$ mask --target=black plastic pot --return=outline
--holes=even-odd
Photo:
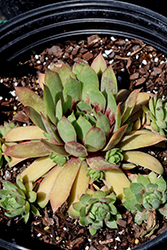
[[[0,26],[0,66],[1,74],[10,74],[12,71],[15,72],[15,67],[20,60],[25,61],[33,54],[40,52],[44,49],[53,45],[57,42],[62,40],[86,38],[87,35],[97,34],[101,35],[118,36],[126,38],[134,38],[141,39],[146,43],[155,47],[167,56],[167,18],[148,9],[127,3],[118,1],[102,0],[97,1],[81,0],[79,1],[75,0],[73,1],[69,1],[59,2],[38,8],[17,16]],[[0,227],[0,245],[2,249],[31,249],[31,250],[39,248],[51,250],[56,248],[54,246],[48,245],[31,238],[27,230],[27,226],[25,226],[25,230],[20,232],[18,229],[14,231],[9,231],[8,227],[4,228]],[[165,244],[167,244],[167,231],[154,239],[143,245],[135,248],[135,250],[153,250],[159,248],[164,249]]]

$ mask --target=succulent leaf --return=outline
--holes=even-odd
[[[72,186],[78,172],[81,165],[81,160],[80,162],[79,158],[71,158],[62,168],[62,169],[59,173],[55,181],[50,194],[50,200],[52,208],[52,209],[54,212],[65,202],[68,197]]]
[[[100,150],[105,146],[106,140],[105,134],[103,130],[97,127],[95,127],[93,126],[87,133],[85,137],[85,141],[84,143],[86,148],[88,152],[95,152]]]
[[[101,156],[97,154],[89,154],[87,158],[86,157],[87,162],[90,167],[91,168],[97,170],[103,170],[112,169],[116,169],[120,166],[113,164],[112,164],[106,161],[103,156]]]
[[[71,76],[69,80],[64,87],[63,92],[64,99],[66,99],[67,96],[71,96],[72,98],[72,106],[76,103],[81,100],[81,83],[73,78]]]
[[[123,190],[124,188],[128,188],[130,186],[130,182],[129,180],[120,168],[116,169],[114,169],[106,170],[105,173],[106,185],[110,188],[112,188],[115,193],[116,193],[117,197],[123,201],[124,199],[124,194]],[[119,186],[118,184],[119,182]]]
[[[48,134],[45,134],[45,135],[48,139],[47,135],[49,135],[49,139],[50,137],[54,142],[54,143],[58,145],[62,145],[63,143],[63,142],[60,137],[57,130],[56,126],[48,120],[41,114],[41,117],[46,130]]]
[[[101,111],[103,113],[105,109],[106,105],[106,100],[104,96],[99,90],[95,89],[91,89],[89,93],[90,103],[94,108],[96,112],[99,111]]]
[[[40,184],[37,191],[37,202],[40,207],[43,208],[46,206],[49,201],[50,197],[50,193],[56,179],[58,175],[62,168],[56,165],[53,169],[51,169],[47,175]]]
[[[8,132],[6,133],[4,137],[5,141],[12,142],[20,141],[25,140],[29,140],[45,138],[44,133],[39,127],[35,126],[27,126],[25,127],[16,127],[12,129]]]
[[[71,77],[75,79],[75,77],[69,66],[62,62],[58,63],[57,63],[50,66],[50,69],[58,74],[61,81],[63,87],[65,87],[66,83],[69,81],[70,77]],[[60,92],[60,90],[57,91]]]
[[[44,90],[43,95],[44,101],[46,112],[48,116],[53,123],[54,125],[56,122],[55,106],[55,103],[52,97],[52,95],[48,86],[46,85],[44,85]]]
[[[42,176],[52,168],[56,164],[48,157],[39,158],[37,159],[25,169],[22,173],[18,175],[23,181],[24,185],[27,182],[34,182]]]
[[[61,95],[63,88],[63,87],[60,79],[58,74],[55,72],[48,69],[46,69],[45,74],[45,78],[44,82],[45,84],[49,89],[52,96],[52,98],[55,105],[61,96],[62,99],[62,93]]]
[[[82,100],[86,102],[87,103],[89,103],[90,97],[89,99],[89,94],[92,89],[99,89],[99,81],[97,75],[93,69],[87,64],[86,63],[80,72],[79,77],[79,81],[81,82],[82,92]]]
[[[145,167],[153,171],[154,171],[159,174],[162,174],[164,170],[160,162],[154,157],[146,153],[139,151],[127,151],[123,153],[124,157],[124,160],[135,164],[138,165]]]
[[[121,141],[120,140],[119,147],[120,148],[125,151],[125,150],[129,150],[141,148],[146,147],[157,144],[162,141],[163,141],[167,140],[162,136],[158,134],[150,132],[147,132],[149,133],[135,135],[128,137],[124,137],[128,139]]]
[[[75,75],[78,80],[79,78],[79,74],[81,71],[83,67],[87,62],[80,62],[78,63],[79,62],[75,63],[74,64],[72,67],[72,71]]]
[[[103,72],[101,82],[101,92],[103,92],[103,91],[107,93],[109,92],[113,92],[112,93],[115,97],[117,94],[118,89],[117,84],[116,76],[115,75],[111,65]]]
[[[18,144],[13,145],[5,150],[3,153],[5,155],[7,155],[18,158],[27,158],[38,157],[50,155],[51,151],[45,147],[43,143],[39,141],[38,142],[34,142],[28,141],[27,142],[23,142]]]
[[[98,112],[97,116],[96,127],[97,127],[101,129],[105,132],[105,136],[107,137],[109,135],[110,131],[110,123],[108,117],[99,112]]]
[[[73,208],[73,204],[79,201],[80,196],[85,193],[87,188],[88,188],[89,180],[90,179],[87,175],[87,171],[88,167],[86,163],[86,161],[83,161],[76,177],[72,187],[70,196],[68,200],[69,207],[68,211],[69,215],[75,218],[75,210]]]
[[[62,101],[60,98],[57,102],[56,107],[56,123],[58,123],[58,122],[63,116],[63,108]]]
[[[91,68],[93,68],[97,75],[100,75],[106,70],[107,66],[106,62],[101,53],[93,60],[93,61],[91,65]]]
[[[46,113],[44,102],[38,95],[31,90],[25,87],[16,87],[15,90],[16,88],[16,93],[20,101],[21,101],[24,106],[29,106],[36,110],[39,114],[40,113],[44,114],[45,117]]]
[[[86,148],[81,144],[77,142],[74,141],[70,141],[65,144],[65,149],[67,153],[76,157],[86,157],[88,154]]]
[[[135,89],[137,90],[132,91],[130,95],[128,97],[124,104],[124,108],[122,116],[122,124],[124,124],[124,122],[128,119],[134,108],[136,103],[137,99],[140,89]]]
[[[120,165],[120,164],[123,160],[124,157],[122,153],[122,150],[118,148],[113,148],[115,149],[108,150],[106,154],[105,159],[106,161],[112,164],[119,165]]]
[[[81,114],[75,123],[74,126],[74,127],[76,131],[79,141],[80,139],[83,143],[84,142],[85,138],[86,135],[89,130],[90,130],[92,126],[90,122],[84,117]]]
[[[68,119],[64,116],[59,120],[59,121],[57,125],[57,128],[60,135],[63,141],[66,143],[70,141],[75,141],[77,140],[76,136],[76,132],[73,126]]]
[[[108,143],[103,150],[103,151],[107,151],[111,149],[120,142],[126,130],[128,125],[126,124],[124,125],[115,132],[111,137]]]
[[[69,154],[64,148],[65,147],[61,145],[57,145],[48,141],[48,140],[41,139],[41,143],[47,148],[48,148],[49,151],[50,149],[50,153],[53,152],[54,152],[59,155],[66,156],[70,155]]]
[[[29,106],[25,106],[24,109],[27,114],[31,120],[32,120],[34,124],[45,132],[47,132],[45,127],[43,123],[43,121],[40,114],[34,109],[33,108]]]

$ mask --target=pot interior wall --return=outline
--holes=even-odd
[[[66,1],[41,7],[25,13],[11,19],[5,24],[0,26],[0,57],[4,59],[0,61],[0,65],[3,70],[15,61],[19,61],[33,53],[37,53],[46,47],[50,47],[60,40],[75,39],[85,37],[94,34],[114,36],[119,36],[129,38],[134,38],[141,39],[145,42],[155,47],[166,54],[167,50],[167,42],[166,38],[167,32],[167,18],[152,11],[142,7],[119,1],[94,1],[84,1],[82,0],[78,1]]]

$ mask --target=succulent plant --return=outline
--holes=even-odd
[[[148,104],[148,108],[144,105],[143,104],[143,109],[146,115],[146,121],[145,128],[149,129],[152,131],[154,131],[162,135],[162,136],[166,136],[167,128],[167,101],[162,99],[162,94],[158,96],[151,97]]]
[[[123,161],[124,157],[122,153],[122,149],[118,148],[113,148],[115,149],[108,150],[106,154],[105,159],[106,161],[112,164],[114,164],[117,165],[115,164],[121,165],[119,164]]]
[[[120,219],[121,217],[120,213],[118,213],[117,209],[114,204],[116,200],[116,197],[114,193],[110,193],[110,195],[108,190],[103,191],[101,190],[96,191],[88,190],[86,194],[84,194],[80,197],[79,202],[74,203],[73,205],[74,211],[74,217],[79,218],[80,224],[84,226],[90,225],[89,226],[89,232],[93,235],[95,234],[98,229],[102,228],[104,224],[108,227],[113,229],[118,227],[117,226],[117,219]]]
[[[68,64],[61,62],[50,65],[50,69],[46,69],[45,74],[39,74],[39,83],[43,91],[43,98],[26,87],[16,87],[16,91],[18,98],[25,107],[26,112],[35,125],[15,128],[8,132],[4,137],[5,143],[14,143],[2,153],[13,158],[13,165],[28,158],[37,158],[30,166],[23,171],[20,175],[24,183],[30,181],[34,182],[46,174],[39,186],[38,193],[38,204],[43,208],[50,199],[51,205],[54,212],[68,199],[69,205],[69,214],[72,209],[72,203],[78,200],[79,195],[83,194],[88,187],[90,178],[86,175],[88,167],[94,170],[104,172],[104,181],[110,188],[112,187],[117,196],[123,199],[123,187],[129,187],[130,181],[120,167],[122,159],[126,162],[147,167],[161,175],[164,169],[158,160],[148,154],[135,150],[152,145],[165,140],[163,136],[143,129],[130,131],[127,123],[134,123],[142,114],[141,105],[147,105],[150,95],[137,89],[127,94],[126,90],[118,91],[117,81],[111,65],[107,67],[106,62],[100,53],[95,59],[90,67],[87,63],[77,63],[73,65],[72,70]]]
[[[37,216],[41,215],[40,214],[38,210],[34,205],[33,203],[35,202],[37,197],[37,193],[33,190],[33,186],[32,182],[28,182],[24,185],[21,180],[18,177],[16,180],[16,184],[3,180],[2,182],[4,187],[5,188],[0,190],[0,198],[1,198],[0,202],[0,206],[4,208],[8,212],[5,212],[6,216],[11,217],[13,217],[21,215],[25,223],[28,221],[30,215],[30,211],[31,211]]]
[[[90,176],[92,180],[99,181],[99,180],[103,180],[104,178],[104,171],[93,169],[89,167],[87,170],[87,176]]]
[[[137,224],[141,224],[143,221],[148,219],[148,217],[149,211],[153,210],[157,210],[158,211],[165,216],[167,216],[167,188],[166,183],[162,176],[159,179],[157,176],[154,172],[151,172],[148,176],[138,175],[133,175],[131,176],[132,182],[129,188],[125,188],[124,190],[125,196],[125,202],[123,203],[126,208],[130,210],[134,215],[135,213],[135,217],[134,219]]]

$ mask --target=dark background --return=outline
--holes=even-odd
[[[8,20],[13,17],[26,11],[28,11],[37,7],[38,7],[53,3],[60,2],[61,0],[58,1],[54,0],[9,0],[0,0],[0,18],[1,20],[6,19]],[[131,3],[145,7],[155,11],[165,16],[167,16],[167,10],[166,5],[164,0],[132,0],[126,1],[122,0],[125,2]]]

